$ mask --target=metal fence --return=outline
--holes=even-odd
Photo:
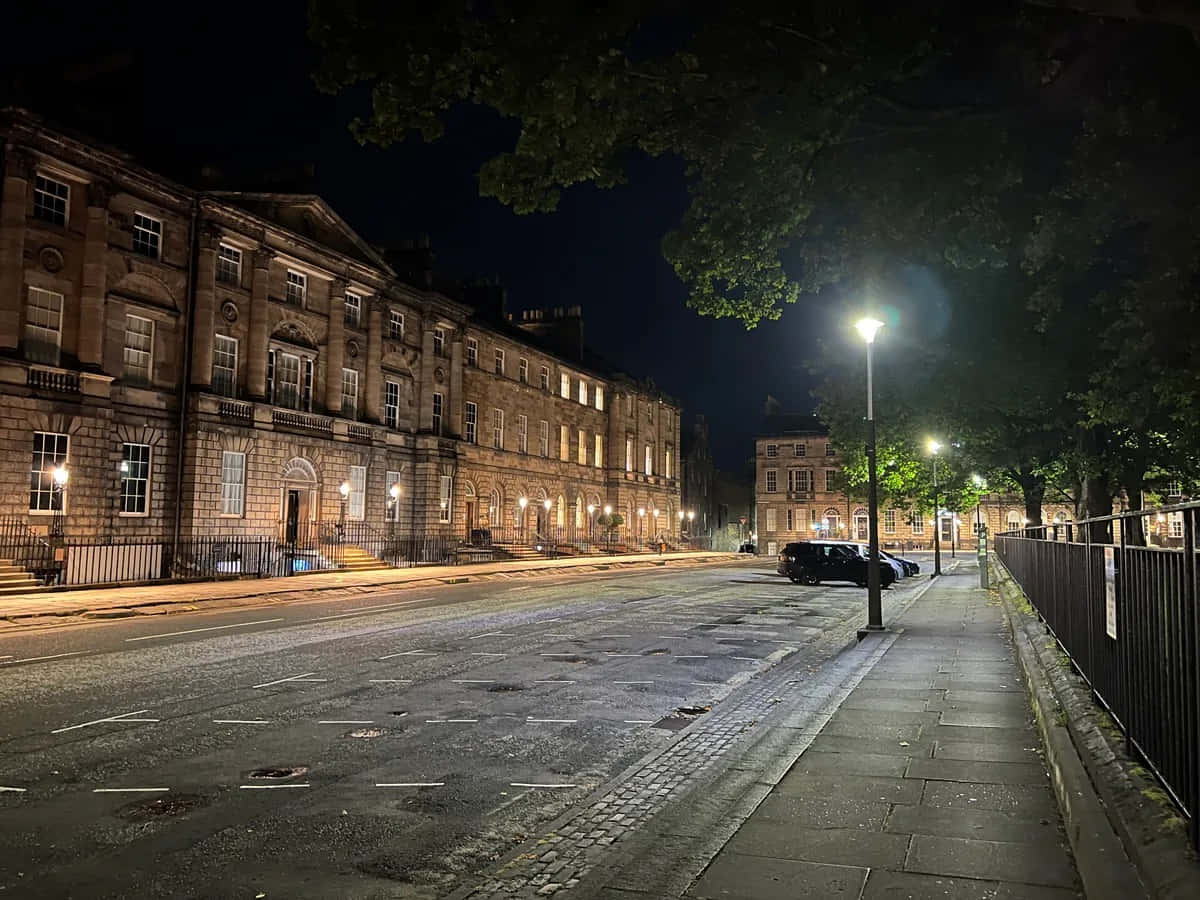
[[[1200,619],[1197,609],[1196,528],[1200,502],[996,535],[995,551],[1072,663],[1124,733],[1129,752],[1144,761],[1186,815],[1190,816],[1192,844],[1200,849]],[[1147,530],[1133,519],[1151,520],[1162,516],[1179,538],[1178,548],[1134,544]],[[1116,537],[1101,542],[1093,537],[1100,531]]]

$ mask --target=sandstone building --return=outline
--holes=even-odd
[[[121,153],[52,129],[22,111],[7,110],[0,121],[3,179],[0,210],[0,510],[5,522],[44,531],[57,519],[68,535],[169,543],[195,535],[242,534],[286,538],[340,520],[413,533],[468,535],[472,529],[577,530],[608,505],[625,517],[618,536],[626,543],[677,532],[679,407],[661,393],[553,340],[555,334],[578,326],[578,310],[535,312],[515,322],[438,290],[366,242],[318,196],[196,191],[144,169]],[[59,466],[70,473],[64,491],[52,478]]]

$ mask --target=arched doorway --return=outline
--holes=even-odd
[[[868,511],[864,508],[860,507],[853,510],[853,517],[854,539],[860,541],[865,541],[869,540],[869,522]]]
[[[301,457],[294,457],[285,464],[281,477],[280,500],[280,536],[286,543],[296,543],[304,539],[318,520],[319,508],[319,486],[315,469],[309,461]]]
[[[555,524],[558,529],[564,528],[566,524],[566,502],[564,497],[560,494],[557,498]]]
[[[823,537],[832,538],[840,536],[842,526],[839,510],[831,507],[826,509],[822,517],[821,526],[822,524]]]
[[[464,481],[465,515],[467,534],[469,537],[471,529],[475,528],[478,520],[478,500],[475,487],[471,481]]]

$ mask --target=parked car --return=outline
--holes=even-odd
[[[898,580],[906,577],[909,573],[906,567],[901,562],[891,555],[880,549],[879,553],[881,561],[887,563],[892,569]],[[869,544],[856,541],[830,541],[830,543],[836,543],[854,547],[859,554],[865,559],[869,559]]]
[[[899,557],[889,552],[880,550],[880,553],[901,564],[907,575],[912,576],[919,574],[920,570],[919,564],[915,561]]]
[[[751,542],[743,542],[739,548],[739,553],[747,553],[752,554],[756,553],[756,545]]]
[[[868,579],[868,560],[858,552],[857,545],[849,542],[817,541],[801,541],[787,544],[780,553],[777,571],[786,576],[794,583],[811,585],[832,581],[849,581],[861,587],[866,587]],[[878,563],[881,587],[889,587],[897,578],[895,570],[889,562],[882,560]]]

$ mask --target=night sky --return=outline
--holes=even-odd
[[[6,98],[21,99],[53,123],[70,124],[133,153],[138,160],[192,186],[306,190],[321,194],[367,241],[384,244],[428,234],[440,274],[451,277],[494,277],[508,289],[510,311],[529,307],[583,305],[586,343],[626,372],[651,379],[685,406],[685,428],[697,412],[708,417],[717,465],[738,470],[751,452],[766,395],[771,394],[789,411],[810,411],[812,382],[804,363],[814,352],[816,338],[837,330],[828,304],[802,299],[778,320],[749,331],[734,321],[703,318],[685,307],[685,291],[661,256],[658,242],[688,204],[680,166],[674,159],[634,159],[628,186],[606,191],[581,186],[566,192],[555,214],[521,216],[478,194],[477,173],[485,159],[511,146],[517,126],[476,107],[454,111],[446,137],[431,145],[416,140],[386,150],[356,144],[346,127],[353,115],[365,111],[365,95],[332,97],[318,93],[309,77],[317,54],[306,38],[303,2],[204,3],[183,7],[199,18],[181,27],[179,13],[151,5],[92,4],[54,24],[51,45],[31,37],[48,35],[45,8],[26,5],[22,30],[32,38],[3,60]]]

